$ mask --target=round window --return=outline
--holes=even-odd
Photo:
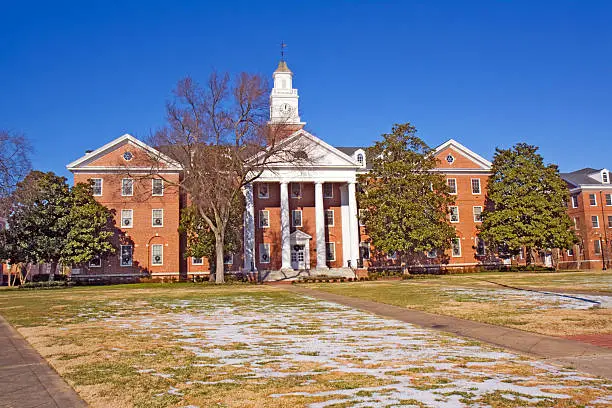
[[[446,161],[450,164],[452,164],[454,162],[455,158],[450,154],[446,157]]]
[[[133,157],[133,155],[130,151],[126,151],[123,155],[123,157],[126,161],[130,161]]]

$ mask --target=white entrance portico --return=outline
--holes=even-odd
[[[297,230],[290,234],[291,252],[291,266],[293,270],[310,270],[310,241],[312,237],[306,233],[300,230]]]

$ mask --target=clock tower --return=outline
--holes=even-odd
[[[274,85],[270,97],[270,124],[275,124],[300,125],[300,129],[305,123],[300,121],[298,106],[298,90],[293,88],[292,83],[292,78],[293,74],[283,59],[281,59],[276,70],[274,71],[273,76]]]

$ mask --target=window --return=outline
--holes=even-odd
[[[192,257],[192,265],[203,265],[203,258],[201,257]]]
[[[364,157],[363,154],[359,153],[357,156],[357,162],[362,165],[363,165],[364,161]]]
[[[608,218],[608,228],[612,228],[612,216],[609,215]]]
[[[477,195],[481,194],[481,190],[480,179],[471,179],[472,194]]]
[[[590,207],[591,206],[597,206],[596,194],[589,194]]]
[[[595,228],[599,228],[598,216],[591,216],[592,223],[592,227]]]
[[[164,184],[162,179],[152,179],[152,195],[155,196],[163,196],[164,194]]]
[[[456,179],[454,178],[451,178],[447,179],[447,184],[449,188],[449,193],[452,194],[457,194],[457,190]]]
[[[94,268],[100,268],[102,265],[101,258],[98,256],[93,256],[95,257],[91,259],[89,263],[89,267]]]
[[[328,226],[334,226],[334,210],[325,209],[325,224]]]
[[[453,223],[458,223],[459,221],[459,213],[458,206],[449,206],[450,221]]]
[[[121,227],[124,228],[132,228],[133,226],[133,210],[131,209],[125,209],[121,210]]]
[[[605,172],[602,172],[602,182],[606,184],[609,184],[610,182],[609,173],[607,171],[603,171]]]
[[[91,179],[93,194],[93,196],[102,196],[103,194],[103,182],[102,178],[93,178]]]
[[[259,259],[260,263],[269,263],[270,261],[270,244],[268,243],[263,243],[259,244]]]
[[[454,162],[455,158],[450,154],[446,156],[446,161],[450,164],[452,164]]]
[[[163,209],[152,209],[152,226],[155,227],[163,227]]]
[[[482,222],[482,206],[474,206],[473,209],[474,222]]]
[[[595,240],[594,243],[594,254],[599,255],[601,255],[601,241],[599,240]]]
[[[127,178],[123,179],[122,180],[122,186],[121,195],[124,196],[132,196],[133,194],[133,179]]]
[[[455,257],[461,257],[461,243],[460,238],[453,238],[452,241],[452,256]]]
[[[398,259],[397,258],[397,252],[395,251],[389,251],[387,254],[387,259],[394,260]]]
[[[292,226],[295,227],[302,227],[302,211],[300,210],[292,210]]]
[[[576,195],[572,195],[571,198],[572,204],[572,208],[578,208],[579,204],[578,203],[578,196]]]
[[[326,261],[327,261],[331,262],[336,260],[335,251],[335,243],[326,243]]]
[[[368,242],[361,242],[359,248],[360,254],[360,258],[362,259],[369,260],[370,258],[370,246]]]
[[[163,245],[161,244],[154,244],[152,245],[151,246],[151,264],[155,266],[163,265]]]
[[[223,263],[226,265],[231,265],[233,264],[233,260],[234,256],[233,254],[225,254]]]
[[[120,266],[125,267],[133,266],[132,265],[132,245],[121,245],[120,250]]]
[[[333,198],[333,184],[331,183],[324,183],[323,186],[323,197],[326,198]]]
[[[426,254],[428,258],[437,258],[437,250],[435,249],[429,250]]]
[[[366,211],[368,210],[363,209],[359,209],[358,212],[358,216],[359,226],[365,226],[365,219]]]
[[[484,256],[486,248],[485,247],[485,241],[482,239],[478,237],[475,238],[476,243],[475,247],[477,256]]]
[[[302,194],[301,183],[291,183],[291,198],[301,198]]]
[[[574,256],[574,252],[572,247],[571,249],[568,249],[567,252],[567,256],[572,257]]]
[[[269,210],[260,210],[259,213],[259,227],[262,228],[268,228],[270,227]]]
[[[606,201],[606,206],[612,206],[612,194],[609,193],[605,195]]]
[[[268,199],[269,197],[269,187],[268,183],[258,183],[258,198],[263,199]]]

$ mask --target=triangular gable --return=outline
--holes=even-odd
[[[106,169],[151,167],[151,164],[160,165],[166,170],[173,170],[177,171],[182,169],[180,164],[152,147],[129,134],[124,135],[87,154],[67,165],[67,169],[71,171],[98,169]],[[119,160],[119,157],[111,157],[122,155],[125,150],[129,150],[130,148],[145,152],[147,156],[141,157],[136,154],[136,160],[132,161]]]
[[[325,142],[319,138],[304,130],[300,129],[281,141],[277,147],[278,149],[288,148],[293,144],[298,143],[302,143],[308,156],[313,162],[306,165],[317,167],[317,166],[328,167],[340,167],[361,168],[362,166],[350,156]],[[272,167],[293,167],[294,163],[280,163],[269,166]],[[256,161],[258,156],[263,155],[263,153],[258,154],[254,159]]]
[[[455,168],[459,169],[476,168],[490,170],[492,163],[461,144],[453,139],[449,139],[449,140],[435,148],[433,153],[439,160],[441,168]],[[446,159],[449,153],[452,155],[455,160],[453,163],[449,163]],[[458,158],[453,153],[460,155],[465,160],[457,160]]]
[[[302,239],[300,240],[308,239],[312,239],[312,236],[300,230],[296,230],[290,234],[290,238],[297,239]]]

